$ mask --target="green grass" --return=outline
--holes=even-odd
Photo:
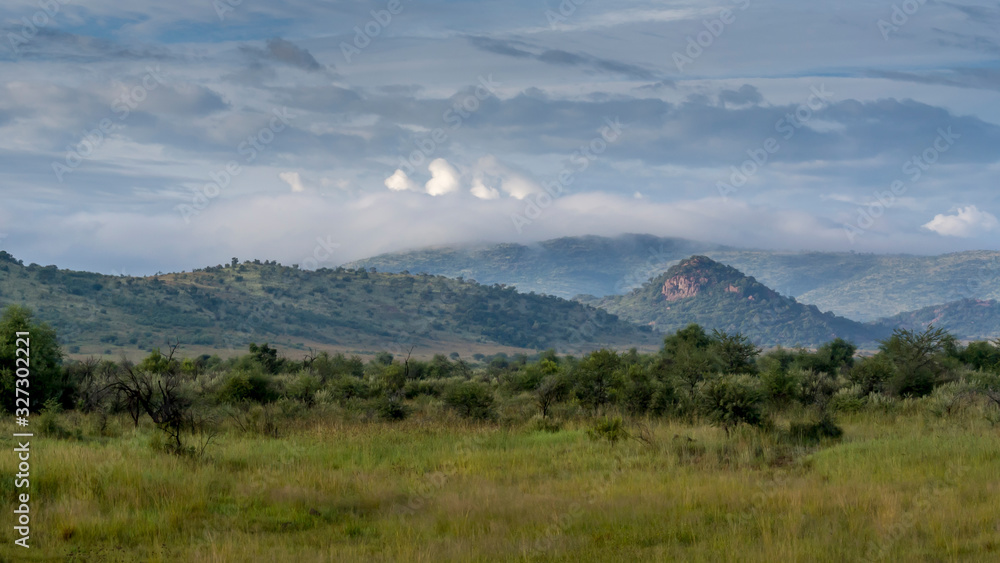
[[[14,548],[11,526],[0,527],[0,559],[14,561],[616,561],[637,560],[660,561],[986,561],[1000,558],[997,467],[1000,460],[1000,431],[972,413],[947,420],[906,412],[893,414],[858,413],[842,419],[845,439],[812,448],[785,444],[778,435],[743,428],[727,439],[718,428],[661,421],[650,422],[654,447],[629,439],[614,446],[588,438],[585,424],[569,422],[559,433],[533,431],[529,426],[474,425],[451,420],[433,422],[421,414],[397,424],[348,421],[332,412],[286,423],[283,437],[272,439],[234,433],[220,435],[201,458],[180,458],[151,448],[153,428],[133,429],[121,419],[110,424],[113,437],[100,438],[87,431],[94,422],[74,413],[64,415],[63,425],[83,428],[84,439],[35,438],[32,443],[32,549]],[[11,438],[3,438],[0,468],[8,476],[15,468]],[[0,487],[9,522],[14,483],[5,477]]]

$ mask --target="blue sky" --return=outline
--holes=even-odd
[[[0,16],[0,246],[28,262],[132,275],[189,269],[228,261],[230,257],[270,259],[321,267],[401,248],[478,241],[533,241],[567,235],[643,232],[759,248],[927,253],[999,247],[1000,227],[1000,2],[810,2],[723,0],[717,2],[497,1],[274,2],[267,0],[187,0],[168,2],[5,2]]]

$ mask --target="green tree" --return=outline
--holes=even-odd
[[[619,370],[621,359],[615,351],[602,349],[591,353],[576,366],[573,373],[574,386],[576,395],[583,406],[589,408],[595,413],[604,406],[616,400],[623,384],[623,379]]]
[[[14,412],[15,408],[23,408],[23,403],[16,405],[16,370],[23,366],[26,358],[30,374],[28,378],[29,410],[35,412],[41,409],[45,402],[54,399],[65,408],[72,408],[75,398],[75,386],[62,369],[62,353],[55,330],[45,323],[34,322],[32,310],[22,306],[13,305],[6,308],[0,318],[0,389],[3,407],[10,412]],[[28,332],[28,346],[18,343],[17,332]],[[17,349],[28,347],[30,356],[18,355]]]
[[[249,346],[249,351],[253,359],[261,365],[265,372],[273,375],[279,372],[281,365],[281,361],[279,360],[277,350],[271,347],[266,343],[260,346],[252,342]]]
[[[706,380],[699,385],[699,400],[703,414],[716,424],[722,427],[728,436],[732,428],[744,423],[754,426],[762,426],[766,421],[764,410],[765,394],[761,388],[759,380],[745,374],[738,375],[724,374]]]
[[[930,325],[922,333],[905,329],[896,329],[891,337],[880,342],[880,353],[884,354],[896,367],[896,373],[888,388],[889,392],[896,396],[922,396],[930,393],[935,386],[948,380],[954,360],[948,357],[946,350],[955,339],[943,329],[937,329]]]
[[[715,329],[713,333],[711,346],[721,363],[722,369],[727,373],[756,373],[755,361],[762,349],[754,344],[745,336],[739,333],[731,334]]]

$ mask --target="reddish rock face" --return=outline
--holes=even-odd
[[[675,276],[666,280],[662,290],[662,293],[668,302],[696,296],[704,285],[708,283],[708,278],[702,277],[696,278],[692,276]]]

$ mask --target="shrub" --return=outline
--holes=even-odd
[[[798,372],[794,373],[790,370],[783,368],[774,361],[770,367],[761,374],[760,378],[762,387],[768,401],[773,405],[779,407],[787,406],[791,401],[799,396],[798,390],[800,383]]]
[[[486,385],[470,382],[463,382],[452,386],[444,393],[444,401],[446,405],[454,410],[463,417],[480,420],[494,419],[495,414],[493,410],[494,398],[492,391]]]
[[[311,407],[315,404],[315,399],[316,393],[320,390],[322,383],[320,377],[304,373],[297,377],[290,383],[286,386],[286,397],[303,402],[306,406]]]
[[[812,444],[818,443],[824,439],[839,439],[843,434],[842,428],[836,424],[832,417],[823,415],[818,422],[806,423],[791,423],[790,428],[790,434],[792,438],[801,442]]]
[[[385,420],[395,421],[402,420],[408,417],[410,413],[409,409],[404,405],[402,401],[391,399],[387,397],[382,397],[376,400],[376,411],[379,417]]]
[[[766,419],[763,409],[765,397],[758,380],[748,375],[720,375],[704,381],[698,385],[697,393],[702,413],[715,424],[723,427],[728,437],[732,428],[740,424],[747,424],[753,426],[765,425]]]
[[[219,391],[219,402],[234,404],[246,401],[254,402],[262,404],[272,402],[277,399],[278,395],[270,377],[260,373],[237,372],[229,376]]]
[[[848,372],[848,379],[853,383],[860,386],[865,395],[884,391],[886,384],[895,376],[895,366],[885,355],[879,354],[875,356],[864,358]]]
[[[588,436],[593,440],[606,440],[612,445],[616,444],[619,440],[630,437],[623,421],[620,417],[610,418],[605,417],[592,425],[587,431]]]

